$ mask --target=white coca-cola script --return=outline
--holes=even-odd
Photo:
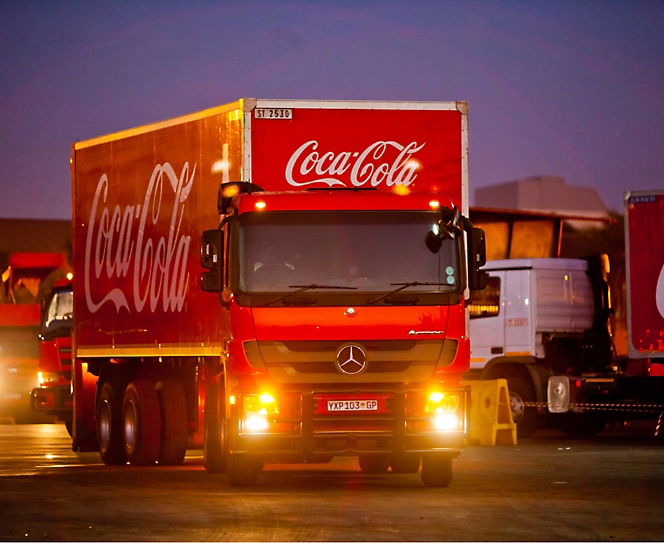
[[[376,141],[362,151],[345,151],[337,153],[318,151],[319,143],[315,140],[310,140],[300,146],[289,159],[285,173],[287,181],[290,185],[297,187],[316,184],[325,184],[329,186],[348,186],[341,176],[348,177],[352,187],[375,187],[383,183],[388,186],[399,185],[408,186],[415,180],[420,164],[413,156],[424,147],[425,143],[412,142],[406,145],[393,141]]]
[[[169,162],[154,167],[142,203],[124,205],[106,205],[109,195],[109,181],[106,174],[102,175],[96,187],[89,218],[85,249],[84,289],[87,309],[94,314],[107,302],[113,303],[117,312],[122,308],[140,313],[147,307],[151,313],[161,307],[164,312],[181,312],[184,305],[189,275],[186,266],[190,245],[190,236],[179,234],[186,201],[192,187],[197,165],[189,172],[189,164],[185,162],[179,178]],[[130,281],[123,281],[130,293],[117,286],[99,294],[99,285],[113,285],[112,278],[125,278],[130,274]],[[161,214],[162,202],[172,203],[169,224],[158,225]],[[91,285],[93,280],[98,298],[94,300]],[[174,192],[171,196],[166,192],[170,189]],[[149,232],[157,233],[150,238]]]

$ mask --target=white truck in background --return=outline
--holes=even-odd
[[[529,437],[544,423],[547,412],[547,387],[549,378],[556,375],[577,374],[590,371],[607,372],[615,359],[609,325],[610,301],[607,279],[608,258],[601,255],[587,259],[549,258],[523,258],[488,261],[483,268],[488,274],[487,288],[474,294],[469,306],[470,319],[471,353],[469,379],[490,379],[503,378],[507,380],[513,417],[519,437]],[[555,419],[560,430],[574,437],[586,437],[601,431],[607,419],[594,412],[559,414]]]

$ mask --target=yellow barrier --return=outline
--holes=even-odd
[[[497,443],[504,445],[516,445],[516,424],[513,422],[507,383],[505,379],[495,380],[475,380],[465,381],[464,385],[470,386],[471,392],[470,431],[470,444],[475,444],[493,446]]]

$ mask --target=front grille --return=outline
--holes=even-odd
[[[335,340],[315,340],[311,341],[284,341],[283,344],[288,350],[295,352],[335,352],[343,345],[349,342],[342,342]],[[413,349],[418,341],[412,340],[358,340],[351,343],[360,344],[367,351],[407,351]]]
[[[290,366],[299,373],[306,373],[311,374],[316,373],[320,374],[331,373],[338,373],[334,362],[301,362],[299,363],[291,363]],[[372,373],[402,372],[408,369],[410,365],[410,361],[404,361],[397,360],[393,361],[374,361],[369,363],[365,372]]]

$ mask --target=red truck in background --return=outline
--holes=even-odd
[[[71,389],[71,341],[73,310],[73,297],[71,277],[56,281],[49,296],[43,305],[39,336],[39,386],[32,389],[31,402],[32,409],[55,417],[64,423],[70,436],[72,435],[72,411],[73,403]]]
[[[607,420],[622,421],[649,418],[660,418],[659,432],[664,411],[664,191],[627,191],[624,196],[625,210],[625,245],[626,253],[628,356],[616,357],[611,367],[604,371],[597,371],[588,366],[568,375],[551,377],[548,384],[549,410],[554,413],[586,413],[594,416],[600,429]]]
[[[71,160],[74,210],[73,450],[99,450],[105,464],[180,464],[188,448],[203,447],[205,468],[211,473],[225,472],[231,485],[253,485],[266,460],[325,461],[336,455],[355,455],[364,472],[418,472],[427,486],[448,486],[452,477],[452,460],[460,453],[468,433],[469,392],[461,380],[469,365],[468,316],[465,303],[472,290],[483,288],[484,235],[468,221],[467,104],[463,102],[348,102],[245,99],[197,113],[73,144]]]
[[[66,274],[68,265],[65,256],[59,253],[38,253],[16,252],[9,255],[8,266],[3,272],[0,287],[0,418],[14,422],[50,422],[54,419],[43,413],[37,413],[31,410],[31,390],[39,384],[39,335],[41,303],[55,277]]]

